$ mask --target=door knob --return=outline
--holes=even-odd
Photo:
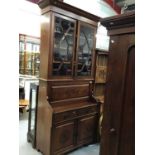
[[[115,128],[111,128],[110,131],[111,134],[116,134],[116,129]]]
[[[112,129],[111,127],[110,132],[115,132],[116,131],[113,127]]]

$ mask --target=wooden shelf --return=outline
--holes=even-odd
[[[53,61],[53,63],[62,64],[60,63],[67,64],[71,64],[71,60],[70,62],[64,61],[60,62],[62,61]]]

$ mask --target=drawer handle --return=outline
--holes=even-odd
[[[77,114],[76,111],[73,111],[72,114]]]

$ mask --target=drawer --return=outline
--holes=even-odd
[[[93,113],[97,113],[97,107],[95,105],[94,107],[90,107],[79,109],[77,112],[78,116],[88,115],[89,114]]]
[[[64,121],[69,120],[75,117],[77,117],[77,111],[75,110],[71,111],[69,111],[61,113],[55,114],[54,115],[54,119],[55,123]]]
[[[92,106],[94,107],[88,107],[72,110],[71,110],[64,112],[54,114],[54,123],[57,123],[65,121],[74,119],[75,118],[90,114],[95,113],[97,113],[97,106]]]

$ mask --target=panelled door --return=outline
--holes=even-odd
[[[135,150],[134,146],[135,128],[135,123],[134,119],[135,115],[135,90],[134,92],[135,86],[135,47],[134,34],[125,34],[123,35],[111,36],[110,50],[108,62],[109,61],[108,65],[107,80],[105,99],[104,110],[104,114],[102,126],[101,150],[100,155],[134,155]]]

